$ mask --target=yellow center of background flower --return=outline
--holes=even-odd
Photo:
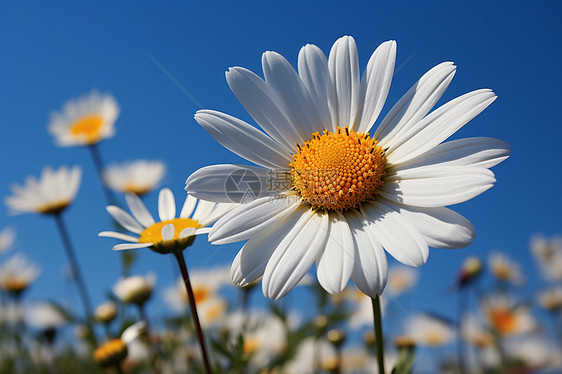
[[[358,206],[375,195],[382,185],[386,162],[383,149],[377,145],[376,141],[364,133],[357,133],[352,130],[338,127],[334,133],[325,130],[323,134],[316,133],[312,134],[312,140],[306,142],[302,147],[298,145],[298,151],[293,157],[294,161],[290,163],[293,186],[300,194],[302,198],[314,208],[335,211],[344,211]]]
[[[164,241],[161,234],[161,231],[164,226],[168,224],[173,224],[174,228],[174,236],[171,240],[175,240],[179,239],[179,235],[184,229],[192,227],[196,229],[200,227],[198,221],[187,218],[176,218],[171,220],[159,222],[152,225],[146,228],[140,235],[139,239],[139,243],[152,243],[156,244]]]
[[[94,143],[98,141],[101,136],[101,132],[104,122],[102,117],[98,115],[89,115],[80,118],[76,121],[70,126],[70,133],[76,136],[85,138],[87,143]]]
[[[493,326],[499,333],[504,334],[508,334],[516,332],[517,328],[517,321],[515,313],[509,310],[503,309],[497,309],[499,310],[494,310],[489,313],[489,316]]]

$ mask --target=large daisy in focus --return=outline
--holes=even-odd
[[[488,169],[509,157],[509,147],[505,142],[490,138],[470,138],[443,142],[493,102],[497,96],[489,89],[477,90],[458,97],[429,113],[445,91],[454,76],[456,67],[450,62],[441,63],[425,74],[398,102],[376,128],[372,130],[388,94],[395,64],[396,42],[388,41],[379,46],[371,57],[361,79],[355,40],[346,35],[335,42],[328,58],[314,45],[305,45],[298,55],[298,74],[286,59],[274,52],[264,52],[262,62],[265,80],[241,67],[233,67],[225,74],[231,89],[263,131],[229,115],[211,110],[199,110],[194,117],[213,137],[228,149],[259,166],[217,165],[201,168],[187,179],[186,190],[196,197],[212,201],[246,201],[249,194],[256,197],[250,202],[239,206],[216,222],[209,236],[211,243],[218,244],[248,240],[232,264],[232,278],[237,285],[245,285],[263,276],[262,285],[265,296],[277,299],[287,294],[316,262],[318,280],[327,292],[336,293],[344,289],[350,278],[362,292],[374,298],[384,290],[387,277],[387,262],[384,250],[406,265],[419,266],[426,262],[430,247],[459,248],[470,244],[475,235],[470,221],[444,206],[464,202],[489,189],[495,181],[494,174]],[[250,182],[260,181],[262,188],[258,191]]]
[[[42,171],[39,180],[32,176],[27,177],[24,185],[12,184],[11,189],[13,194],[5,198],[5,203],[12,214],[30,213],[51,214],[58,214],[71,204],[75,197],[80,186],[82,171],[78,165],[71,168],[64,167],[54,170],[47,165]]]
[[[199,201],[192,196],[188,195],[185,201],[178,218],[176,218],[176,206],[173,193],[169,188],[163,188],[159,194],[158,202],[159,222],[155,220],[138,196],[128,193],[125,198],[132,215],[117,206],[108,206],[107,211],[122,227],[131,232],[140,235],[137,237],[117,232],[108,231],[100,232],[99,236],[119,239],[129,242],[120,244],[113,247],[114,250],[122,250],[144,248],[148,247],[161,254],[180,252],[192,243],[196,235],[209,232],[210,228],[206,227],[224,214],[231,208],[232,204],[217,204],[206,201]]]
[[[56,144],[60,146],[72,146],[91,145],[99,143],[101,140],[112,137],[115,133],[115,129],[114,124],[119,114],[120,109],[113,96],[92,91],[91,93],[74,100],[70,100],[65,103],[61,112],[55,112],[51,114],[51,118],[48,128],[49,132],[55,137]]]

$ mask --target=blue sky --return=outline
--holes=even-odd
[[[65,216],[95,304],[100,303],[119,274],[119,258],[110,250],[115,241],[97,237],[97,232],[113,228],[104,208],[105,201],[88,152],[81,148],[57,148],[47,130],[49,113],[60,109],[65,101],[95,89],[113,94],[121,107],[116,136],[99,144],[106,163],[142,158],[163,160],[169,168],[164,184],[172,189],[179,205],[184,199],[183,185],[188,175],[204,165],[244,161],[220,146],[192,118],[199,108],[217,109],[253,123],[227,86],[223,73],[231,66],[242,66],[261,74],[261,54],[268,49],[282,53],[295,67],[299,48],[309,42],[317,45],[327,54],[333,42],[342,35],[353,35],[357,41],[362,72],[371,53],[383,40],[396,39],[398,48],[395,76],[382,115],[429,69],[442,61],[454,61],[459,70],[440,104],[471,90],[491,87],[500,98],[454,136],[492,136],[508,142],[512,148],[512,157],[493,169],[498,181],[495,187],[471,201],[453,207],[473,222],[478,236],[473,245],[463,250],[432,250],[427,264],[422,268],[419,286],[408,302],[411,308],[453,313],[454,300],[445,290],[466,255],[486,256],[492,248],[506,252],[522,264],[530,282],[525,292],[543,284],[529,253],[529,238],[536,232],[549,236],[561,233],[560,148],[562,113],[560,106],[562,29],[559,22],[562,5],[559,1],[526,2],[522,1],[503,2],[399,1],[393,2],[333,1],[304,3],[299,1],[226,3],[208,2],[69,2],[26,1],[0,4],[0,160],[0,197],[10,195],[9,183],[22,183],[28,174],[38,175],[43,166],[80,165],[84,168],[83,182],[76,200]],[[0,227],[13,226],[18,232],[16,247],[42,266],[43,273],[28,295],[31,299],[50,298],[77,303],[75,288],[64,281],[60,274],[66,260],[53,220],[33,215],[9,217],[5,208],[0,214]],[[200,238],[186,253],[189,267],[229,263],[241,244],[213,247]],[[169,285],[175,276],[168,258],[145,250],[132,271],[136,273],[157,272],[159,288]],[[149,195],[145,201],[152,212],[156,213],[156,194]],[[191,100],[159,66],[163,66],[192,96]],[[155,314],[162,303],[158,299],[149,304]]]

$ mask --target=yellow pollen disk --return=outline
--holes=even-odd
[[[511,334],[516,332],[518,327],[516,315],[513,311],[505,309],[490,310],[489,317],[495,329],[501,334]]]
[[[181,232],[185,229],[190,227],[196,229],[201,227],[197,221],[192,219],[186,218],[175,218],[175,219],[159,222],[156,223],[146,228],[140,235],[139,239],[139,243],[149,243],[158,244],[164,242],[164,239],[162,238],[161,231],[164,226],[168,224],[173,224],[174,228],[174,236],[171,240],[178,240]]]
[[[37,212],[43,214],[57,214],[64,210],[71,202],[72,201],[66,200],[62,200],[60,201],[54,202],[41,206],[37,208]]]
[[[87,143],[91,144],[95,143],[101,139],[104,122],[103,116],[95,115],[86,115],[88,116],[81,117],[70,126],[69,130],[71,134],[77,137],[84,138]]]
[[[324,130],[324,134],[314,133],[311,140],[306,142],[302,147],[298,145],[298,152],[292,156],[294,160],[290,164],[294,190],[299,192],[303,200],[310,204],[313,208],[341,212],[358,207],[365,201],[374,197],[383,184],[382,178],[384,177],[386,160],[383,149],[367,133],[357,133],[347,127],[343,128],[338,127],[334,133]]]
[[[123,189],[124,192],[136,194],[136,195],[141,196],[149,192],[150,191],[150,187],[137,184],[137,183],[132,182],[128,182],[124,184]]]

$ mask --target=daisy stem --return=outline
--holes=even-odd
[[[382,327],[380,296],[378,295],[374,298],[372,298],[372,302],[374,319],[374,324],[376,351],[376,356],[378,365],[379,373],[385,373],[384,366],[384,347]]]
[[[86,315],[86,322],[93,340],[97,345],[97,340],[91,322],[92,310],[90,298],[78,264],[77,258],[73,249],[67,229],[60,213],[54,214],[54,215],[57,226],[61,235],[66,253],[70,263],[72,276],[75,279],[83,305]]]
[[[103,181],[103,177],[104,163],[102,159],[101,154],[98,149],[97,144],[93,144],[88,147],[90,150],[94,163],[100,183],[101,183],[108,205],[118,205],[114,193],[105,185]]]
[[[458,338],[457,347],[457,355],[459,370],[460,373],[463,374],[466,372],[464,362],[464,346],[461,331],[462,327],[462,323],[464,316],[464,312],[466,308],[466,304],[467,290],[460,288],[458,292],[457,299],[457,319],[458,317],[457,326],[457,334]]]
[[[187,290],[190,307],[192,314],[193,320],[196,330],[202,354],[203,362],[207,374],[211,374],[212,373],[208,358],[202,329],[200,323],[197,311],[195,299],[191,285],[184,257],[183,252],[179,251],[179,252],[174,253],[180,268],[183,279]]]

